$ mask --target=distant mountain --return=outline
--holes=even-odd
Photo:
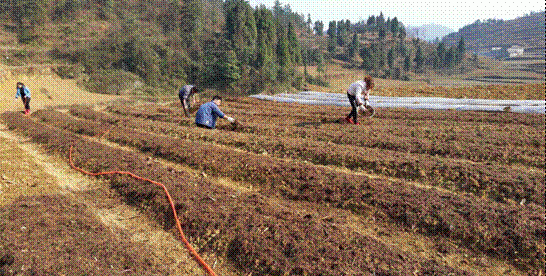
[[[418,27],[408,26],[407,33],[409,37],[419,38],[428,41],[434,41],[437,37],[440,41],[445,36],[451,33],[456,32],[452,29],[441,25],[435,24],[426,24]]]
[[[462,36],[463,37],[466,48],[473,52],[478,52],[489,51],[494,47],[506,49],[514,45],[518,45],[526,48],[543,49],[545,46],[545,11],[533,12],[529,15],[506,21],[502,20],[489,19],[484,21],[477,20],[477,21],[460,29],[459,31],[446,36],[443,40],[447,45],[456,45]]]

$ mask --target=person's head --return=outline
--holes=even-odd
[[[21,88],[25,86],[24,85],[22,82],[17,82],[17,86],[16,84],[17,88]]]
[[[215,95],[212,99],[212,103],[213,101],[216,105],[220,105],[222,100],[222,97],[221,97],[217,95]]]
[[[367,75],[364,78],[365,83],[366,81],[366,90],[370,90],[374,88],[374,82],[373,78],[369,75]]]

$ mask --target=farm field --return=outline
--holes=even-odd
[[[93,172],[123,170],[161,182],[169,189],[185,234],[209,264],[213,264],[219,275],[544,275],[544,186],[545,134],[543,114],[534,114],[378,109],[376,117],[362,121],[360,126],[338,124],[334,121],[348,112],[347,108],[310,106],[262,101],[250,98],[227,98],[220,109],[240,122],[236,127],[220,122],[217,130],[211,131],[195,128],[192,119],[181,116],[179,103],[155,104],[119,104],[93,108],[78,105],[63,109],[38,110],[28,117],[16,112],[4,112],[0,118],[10,131],[28,139],[56,159],[67,162],[70,147],[74,146],[73,157],[76,165]],[[137,208],[149,221],[140,224],[157,224],[174,238],[176,229],[169,206],[162,191],[151,184],[120,176],[102,176],[86,180],[101,182],[111,201]],[[0,216],[23,216],[9,207],[38,201],[40,207],[57,209],[68,204],[75,213],[84,206],[70,204],[74,199],[52,198],[10,199],[0,210]],[[115,263],[124,274],[137,275],[145,268],[157,270],[154,275],[170,275],[168,271],[161,271],[156,260],[148,260],[132,248],[140,246],[129,242],[126,246],[133,262]],[[7,260],[0,263],[0,271],[21,271],[20,256],[0,249]],[[87,191],[77,195],[90,200],[99,193]],[[83,221],[87,228],[97,229],[98,221]],[[59,208],[45,203],[53,200],[63,202]],[[73,271],[85,272],[87,268],[74,266]],[[33,210],[31,216],[40,217],[40,212]],[[106,249],[96,246],[98,254]]]

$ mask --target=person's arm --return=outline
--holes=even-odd
[[[217,115],[219,117],[227,120],[228,122],[233,123],[235,122],[235,119],[231,117],[227,116],[216,106],[214,106],[213,111],[213,113]]]
[[[31,96],[31,94],[28,88],[24,87],[23,88],[25,92],[25,97],[26,97],[30,98]]]
[[[369,106],[369,98],[370,90],[365,90],[364,97],[365,102],[364,103],[365,106]]]
[[[19,88],[16,89],[16,94],[15,99],[19,98],[21,96]]]

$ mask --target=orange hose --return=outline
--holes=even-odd
[[[207,263],[203,260],[186,239],[184,234],[172,199],[165,185],[161,183],[145,178],[136,175],[130,172],[122,171],[114,171],[94,173],[89,172],[75,166],[72,160],[72,152],[73,146],[70,146],[69,157],[70,166],[74,169],[82,173],[93,176],[115,174],[123,174],[128,175],[136,179],[142,180],[162,187],[167,197],[173,212],[174,217],[180,236],[186,247],[190,253],[209,275],[214,276],[218,276]]]

